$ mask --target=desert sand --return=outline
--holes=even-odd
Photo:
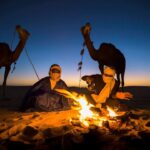
[[[127,149],[133,150],[138,149],[149,149],[150,145],[150,87],[143,87],[145,86],[137,87],[126,87],[124,91],[129,91],[135,96],[132,100],[124,102],[130,107],[130,112],[125,116],[121,117],[122,124],[120,125],[116,124],[117,121],[112,119],[108,122],[105,122],[101,128],[95,126],[85,127],[78,122],[76,124],[72,124],[70,121],[71,118],[75,118],[79,112],[74,110],[70,110],[55,112],[27,112],[23,113],[18,111],[22,98],[30,87],[12,86],[7,86],[7,99],[0,98],[0,150],[15,149],[35,150],[62,149],[76,149],[83,148],[81,149],[89,148],[90,145],[95,149],[100,149],[104,150],[109,149],[111,150],[120,149],[124,150]],[[88,91],[84,88],[70,87],[71,90],[81,93],[85,93]],[[111,123],[114,122],[114,125]]]

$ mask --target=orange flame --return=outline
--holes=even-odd
[[[99,116],[97,115],[99,114],[93,113],[90,109],[92,106],[93,108],[93,105],[88,103],[88,102],[84,96],[82,96],[78,98],[77,101],[79,102],[80,108],[79,112],[80,116],[79,119],[85,126],[89,126],[89,122],[87,120],[92,118],[93,119]]]
[[[110,118],[111,117],[115,117],[119,115],[113,110],[113,109],[108,106],[107,105],[107,109],[109,113]]]

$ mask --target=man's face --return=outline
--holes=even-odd
[[[58,81],[60,80],[61,76],[61,71],[59,69],[55,68],[53,68],[52,70],[51,68],[50,75],[51,79],[57,82]]]

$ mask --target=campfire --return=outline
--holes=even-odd
[[[150,125],[150,117],[146,120],[143,119],[144,117],[141,118],[141,120],[139,120],[137,112],[135,114],[134,111],[126,112],[114,112],[116,111],[111,108],[112,107],[106,106],[106,109],[100,109],[95,107],[95,106],[88,102],[85,95],[77,95],[73,93],[71,93],[65,90],[58,90],[58,92],[67,97],[73,99],[73,105],[72,109],[76,110],[78,111],[78,115],[75,116],[77,117],[70,118],[70,121],[71,125],[80,127],[84,129],[89,129],[93,128],[104,129],[109,130],[109,132],[113,132],[115,131],[120,132],[124,130],[124,135],[129,135],[139,137],[138,133],[139,131],[138,129],[143,132],[143,131],[150,132],[149,123]],[[95,111],[96,108],[96,110],[98,109],[100,111]],[[149,116],[149,114],[144,115],[147,116]]]
[[[73,99],[73,104],[72,109],[76,110],[78,111],[78,115],[76,117],[70,118],[70,122],[72,125],[76,125],[81,126],[85,128],[90,128],[95,126],[96,127],[102,127],[107,125],[105,124],[109,125],[110,128],[118,127],[120,125],[121,121],[119,118],[121,116],[126,113],[124,112],[118,113],[114,111],[111,107],[107,106],[105,111],[105,109],[96,108],[93,104],[92,104],[88,102],[85,95],[79,95],[72,93],[69,92],[65,90],[60,90],[60,89],[56,91],[67,97]],[[96,110],[98,111],[95,111]]]
[[[101,127],[106,124],[106,122],[110,125],[112,125],[112,121],[118,123],[118,119],[116,117],[120,115],[116,113],[113,109],[108,106],[107,107],[107,111],[106,109],[105,114],[102,114],[99,109],[99,111],[94,111],[91,109],[96,107],[95,106],[89,103],[86,98],[85,96],[80,96],[76,98],[72,97],[74,98],[74,107],[71,108],[77,110],[78,110],[78,114],[75,118],[71,118],[70,121],[73,125],[80,124],[80,126],[84,127],[88,127],[87,128],[92,126]]]

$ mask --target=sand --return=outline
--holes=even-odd
[[[22,113],[18,111],[22,98],[30,87],[10,86],[7,89],[7,99],[0,99],[0,150],[13,149],[32,149],[36,150],[40,149],[44,150],[49,149],[77,149],[80,147],[87,148],[93,144],[97,147],[94,149],[117,149],[121,146],[121,149],[147,149],[150,145],[150,127],[150,87],[143,87],[145,86],[137,87],[126,87],[125,90],[130,92],[135,96],[132,100],[124,102],[130,107],[132,113],[126,117],[126,121],[122,124],[119,130],[112,128],[111,123],[109,126],[97,129],[96,127],[86,128],[78,126],[74,126],[70,123],[70,119],[76,117],[79,112],[74,110],[70,110],[55,112],[30,112]],[[71,87],[70,89],[77,92],[81,93],[85,93],[87,92],[85,88],[80,89],[76,87]],[[102,144],[103,143],[114,143],[111,146]],[[142,147],[143,143],[147,147]],[[95,140],[92,139],[95,138]]]

